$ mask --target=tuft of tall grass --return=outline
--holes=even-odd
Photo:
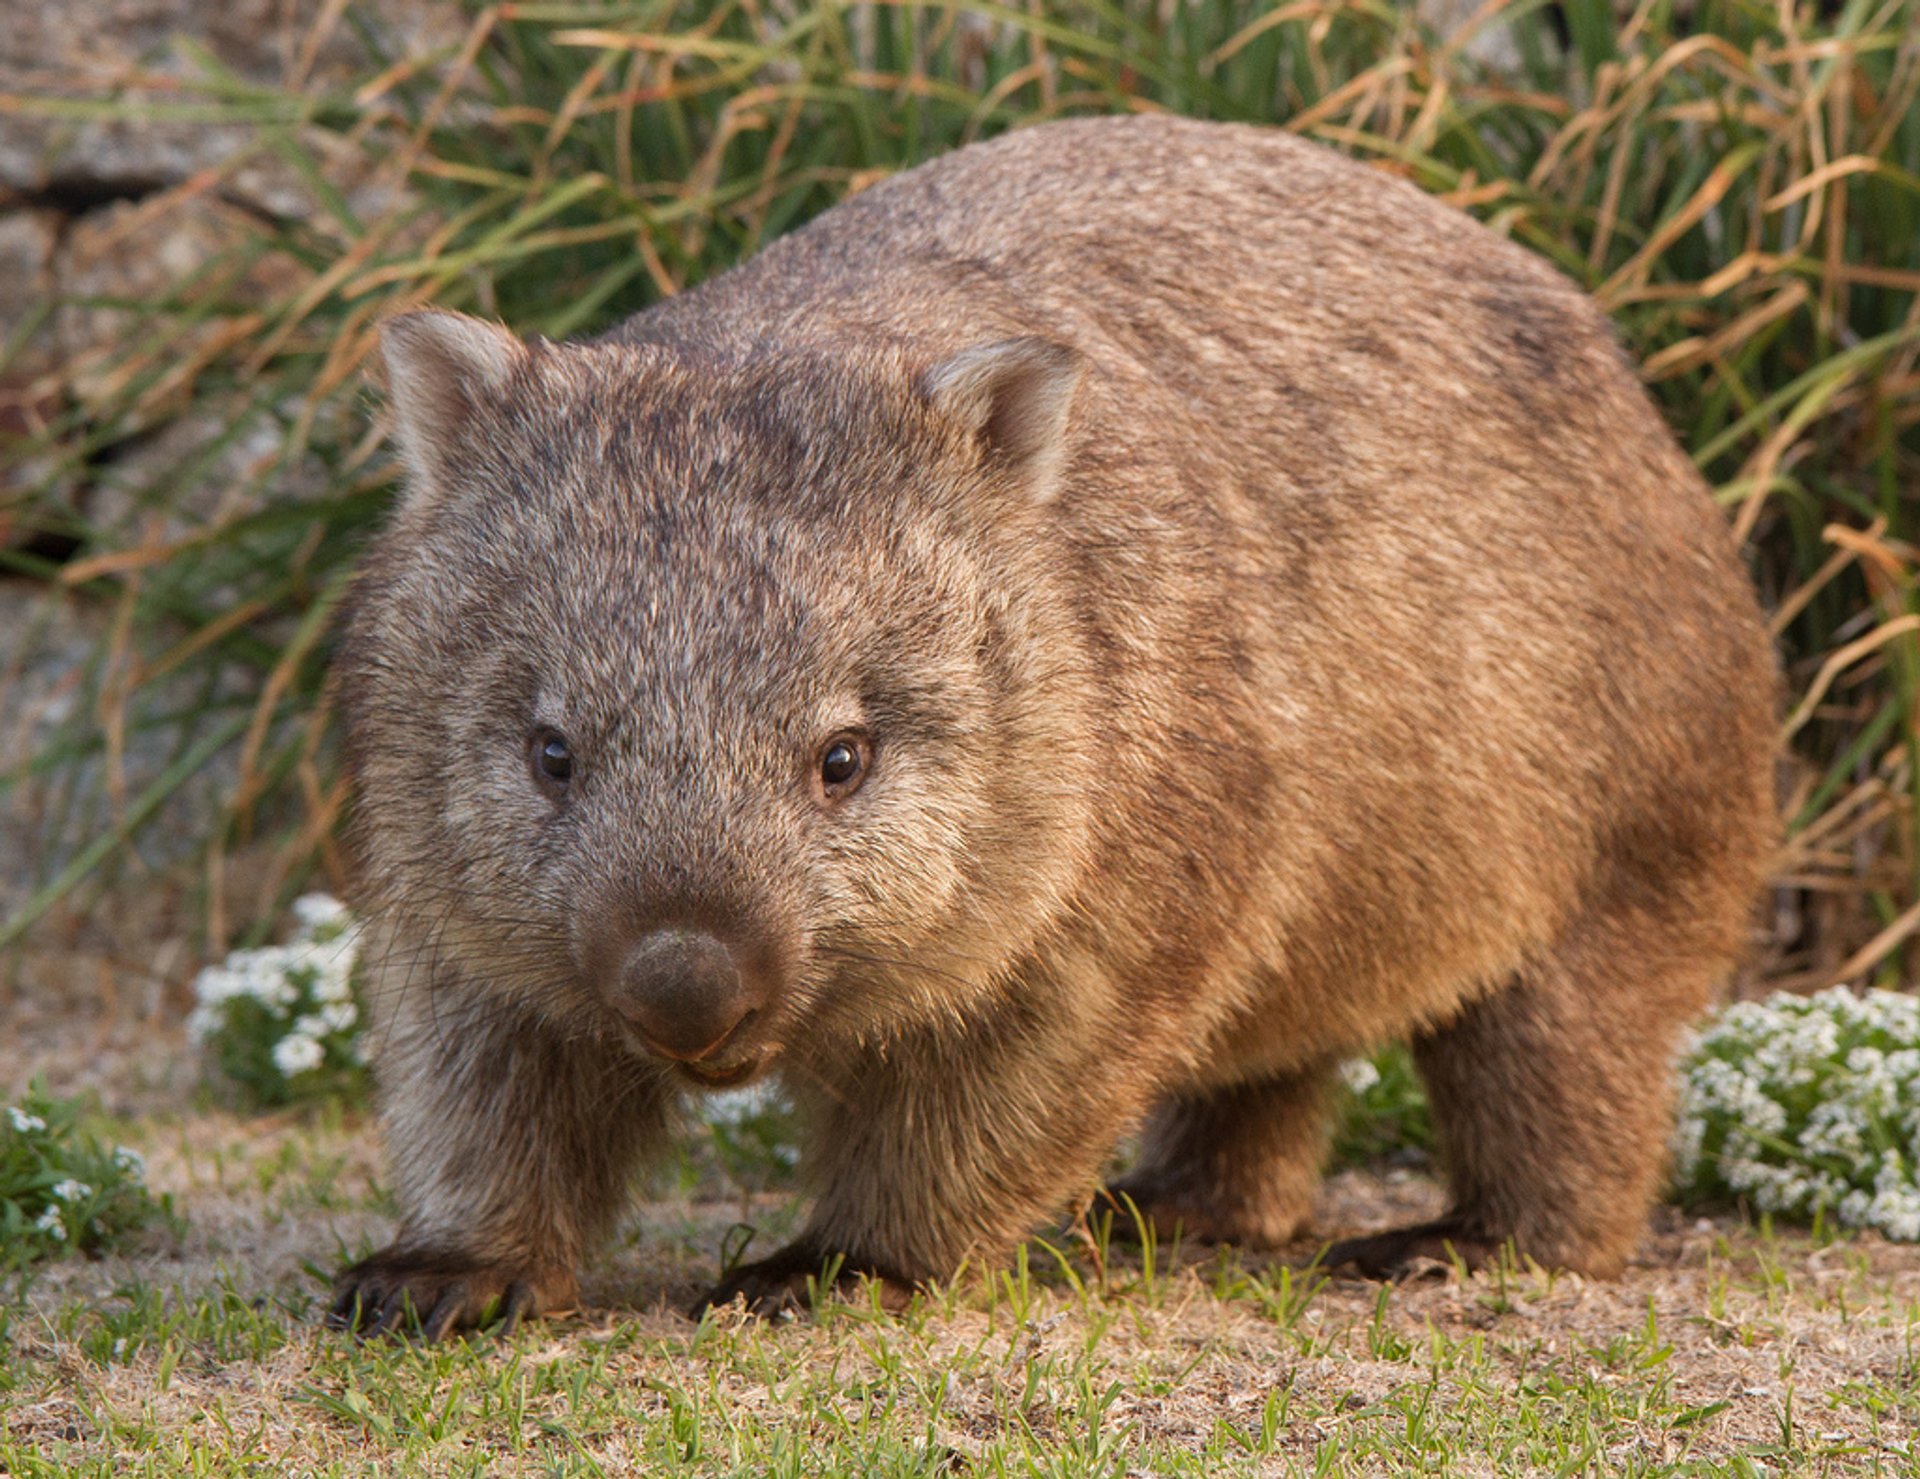
[[[50,843],[45,873],[0,928],[3,946],[77,889],[110,888],[158,828],[202,857],[208,950],[339,863],[331,842],[346,798],[331,762],[324,683],[330,625],[352,554],[390,495],[392,474],[359,387],[379,319],[432,300],[554,336],[597,328],[727,266],[870,180],[976,138],[1062,114],[1155,109],[1283,125],[1410,178],[1550,258],[1598,295],[1721,500],[1773,612],[1791,694],[1782,730],[1793,751],[1766,975],[1792,983],[1910,977],[1920,916],[1915,763],[1920,737],[1915,475],[1920,433],[1920,0],[1761,5],[1750,0],[1489,1],[1446,39],[1383,0],[911,4],[642,0],[470,8],[461,40],[423,55],[380,56],[352,83],[247,84],[203,58],[197,82],[130,75],[111,96],[0,96],[0,109],[86,118],[161,117],[244,129],[239,155],[141,203],[124,231],[158,233],[196,213],[217,221],[220,250],[149,296],[96,295],[62,306],[115,313],[122,328],[79,362],[45,372],[26,358],[33,324],[13,326],[0,360],[51,413],[40,430],[0,446],[0,568],[103,613],[106,635],[68,679],[68,718],[10,757],[0,791],[31,803]],[[236,181],[267,162],[309,202],[294,214],[246,199]],[[359,27],[377,48],[365,0],[321,7],[316,27]],[[225,777],[217,808],[183,807],[179,797],[208,772]],[[117,497],[83,502],[72,490],[106,480]]]

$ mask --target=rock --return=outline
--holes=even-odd
[[[7,355],[0,363],[0,549],[39,551],[41,532],[25,507],[23,495],[54,479],[58,462],[30,446],[46,437],[68,403],[58,369],[59,355],[55,302],[55,260],[64,219],[52,211],[27,209],[0,215],[0,351]]]
[[[0,213],[0,341],[4,341],[30,323],[34,324],[26,347],[30,353],[41,344],[51,348],[51,316],[48,311],[54,284],[54,262],[64,218],[52,210],[28,208]]]
[[[212,71],[258,86],[338,85],[378,67],[352,27],[325,0],[63,0],[57,4],[10,4],[6,48],[0,52],[0,92],[43,98],[122,98],[133,114],[117,119],[79,119],[26,111],[0,113],[0,185],[80,206],[142,196],[234,155],[250,138],[248,129],[139,114],[142,103],[176,104],[193,98],[191,84]],[[378,6],[358,6],[355,17],[382,34],[389,54],[420,49],[461,35],[468,23],[457,5],[433,0],[385,0]],[[235,176],[234,185],[267,208],[298,212],[305,202],[281,197],[287,176],[263,163]]]

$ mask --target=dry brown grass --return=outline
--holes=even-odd
[[[1650,0],[1619,14],[1595,0],[1566,4],[1575,46],[1564,53],[1538,6],[1486,4],[1470,28],[1440,44],[1399,8],[1349,1],[1001,5],[503,4],[474,7],[459,42],[341,76],[312,64],[360,14],[358,1],[320,6],[280,88],[248,86],[213,69],[38,79],[0,104],[19,115],[240,127],[246,147],[92,230],[85,248],[102,261],[185,231],[203,246],[194,269],[127,300],[96,291],[63,307],[111,327],[60,363],[32,362],[24,333],[0,349],[0,391],[32,430],[0,452],[21,471],[0,512],[0,563],[99,616],[94,652],[45,691],[0,664],[0,700],[20,762],[0,783],[43,842],[42,873],[0,926],[1,946],[57,905],[92,908],[100,881],[143,887],[140,851],[197,862],[191,905],[209,954],[269,916],[315,872],[338,875],[332,837],[346,797],[331,766],[321,694],[331,609],[353,547],[384,501],[389,475],[358,389],[379,317],[433,299],[552,334],[589,328],[704,277],[876,175],[986,132],[1068,112],[1155,107],[1281,123],[1409,175],[1558,261],[1607,303],[1674,423],[1716,485],[1773,609],[1790,679],[1788,824],[1761,973],[1794,984],[1911,978],[1920,926],[1915,757],[1920,750],[1920,628],[1913,501],[1920,422],[1920,32],[1914,0],[1823,7]],[[263,210],[242,185],[264,167],[311,204],[300,220]],[[1513,40],[1500,67],[1476,59],[1472,38],[1511,19]],[[48,535],[79,542],[64,565],[33,552]]]

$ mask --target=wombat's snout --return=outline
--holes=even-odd
[[[694,1062],[714,1056],[755,1005],[730,950],[720,939],[698,929],[664,928],[645,935],[628,951],[611,994],[611,1004],[635,1029],[652,1050],[679,1061]]]

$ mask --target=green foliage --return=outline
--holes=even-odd
[[[18,1274],[35,1264],[76,1252],[96,1255],[157,1220],[170,1216],[170,1202],[152,1197],[145,1186],[143,1158],[127,1147],[105,1145],[80,1127],[81,1105],[76,1101],[51,1098],[37,1081],[21,1102],[0,1111],[0,1273]]]
[[[1525,0],[1481,21],[1492,55],[1423,31],[1410,6],[1327,0],[1273,7],[1244,0],[1068,0],[1047,6],[617,1],[476,7],[464,43],[410,58],[376,56],[362,77],[263,90],[204,65],[198,84],[94,99],[9,97],[4,106],[86,119],[166,115],[240,127],[249,145],[215,178],[146,205],[150,231],[237,192],[241,167],[271,161],[311,196],[303,219],[252,209],[217,212],[218,252],[150,298],[71,304],[121,314],[125,329],[83,365],[55,373],[48,428],[0,451],[20,488],[0,522],[78,543],[64,567],[20,544],[0,545],[0,564],[90,604],[122,603],[128,625],[88,661],[70,712],[0,783],[33,790],[58,842],[45,884],[0,929],[0,945],[184,809],[175,803],[209,766],[234,777],[225,811],[185,835],[210,853],[208,919],[230,917],[224,860],[258,837],[277,838],[256,891],[263,912],[286,902],[327,845],[343,800],[330,766],[322,692],[330,619],[351,556],[389,497],[391,475],[358,390],[379,317],[432,299],[553,335],[591,330],[714,273],[873,178],[982,136],[1052,116],[1155,108],[1286,126],[1407,176],[1544,254],[1595,292],[1721,498],[1778,618],[1803,777],[1791,796],[1777,972],[1897,970],[1909,930],[1884,931],[1915,904],[1920,618],[1914,587],[1920,363],[1920,0],[1777,6],[1721,0],[1565,4],[1566,46],[1547,7]],[[114,786],[119,743],[145,744],[171,759],[129,795]],[[170,427],[190,427],[173,459],[120,456]],[[29,370],[24,328],[0,349],[0,368]],[[339,21],[375,37],[369,0],[352,0]]]
[[[1362,1165],[1401,1150],[1432,1151],[1434,1139],[1426,1095],[1408,1049],[1394,1044],[1369,1058],[1353,1060],[1342,1068],[1346,1091],[1334,1137],[1333,1160],[1336,1165]]]
[[[729,1180],[736,1185],[753,1190],[791,1187],[798,1164],[801,1130],[795,1110],[785,1098],[763,1086],[705,1098],[701,1106],[701,1116],[708,1126],[707,1142]]]
[[[400,1339],[355,1342],[320,1326],[325,1271],[239,1270],[163,1291],[131,1273],[111,1291],[48,1288],[0,1334],[0,1470],[17,1475],[497,1474],[852,1475],[896,1474],[1269,1476],[1279,1474],[1803,1474],[1908,1471],[1904,1447],[1920,1411],[1911,1351],[1920,1316],[1886,1250],[1827,1247],[1732,1227],[1714,1247],[1695,1245],[1679,1268],[1636,1267],[1625,1286],[1594,1289],[1537,1272],[1384,1288],[1223,1251],[1200,1263],[1168,1257],[1151,1273],[1132,1251],[1032,1252],[996,1276],[936,1288],[899,1316],[880,1314],[863,1292],[800,1321],[680,1320],[671,1313],[712,1255],[706,1232],[678,1251],[660,1245],[599,1281],[612,1306],[431,1346]],[[198,1188],[214,1179],[197,1157],[312,1158],[314,1122],[286,1120],[222,1147],[200,1139],[181,1169]]]

